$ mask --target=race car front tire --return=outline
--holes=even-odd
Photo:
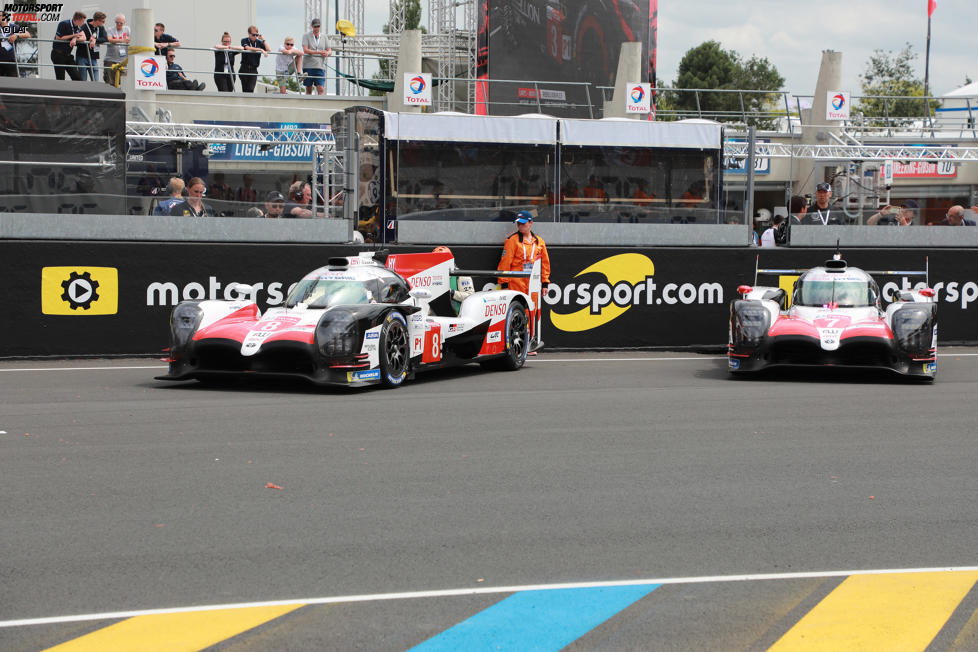
[[[507,313],[505,333],[506,340],[506,350],[503,356],[485,362],[483,366],[488,369],[504,371],[514,371],[520,369],[524,364],[528,353],[529,339],[529,324],[525,307],[521,303],[512,302]]]
[[[407,376],[410,357],[410,341],[404,316],[398,312],[392,311],[387,315],[379,337],[381,382],[384,386],[392,388],[401,385]]]

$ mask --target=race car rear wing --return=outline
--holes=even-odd
[[[925,282],[929,287],[929,256],[925,256],[925,270],[863,270],[868,274],[875,276],[921,276],[925,278]],[[759,255],[756,256],[755,263],[755,268],[754,285],[757,285],[758,276],[761,274],[772,275],[799,275],[811,268],[759,268]],[[841,270],[845,270],[845,262],[840,259],[828,260],[826,264],[835,262],[837,263],[842,262]]]

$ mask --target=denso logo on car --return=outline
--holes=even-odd
[[[501,316],[505,316],[508,309],[507,304],[501,303],[497,303],[495,304],[487,304],[485,307],[485,317]]]

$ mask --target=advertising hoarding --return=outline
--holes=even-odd
[[[621,44],[627,42],[642,42],[644,67],[639,82],[655,84],[655,56],[658,0],[583,0],[576,2],[557,0],[483,0],[477,56],[478,78],[485,81],[477,85],[477,112],[495,115],[516,115],[537,110],[560,117],[601,117],[603,102],[601,86],[613,86]],[[488,80],[515,80],[511,82],[494,82]]]

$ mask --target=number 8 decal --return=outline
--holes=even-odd
[[[431,340],[432,344],[431,349],[431,355],[434,360],[440,360],[440,337],[439,333],[433,333]]]

